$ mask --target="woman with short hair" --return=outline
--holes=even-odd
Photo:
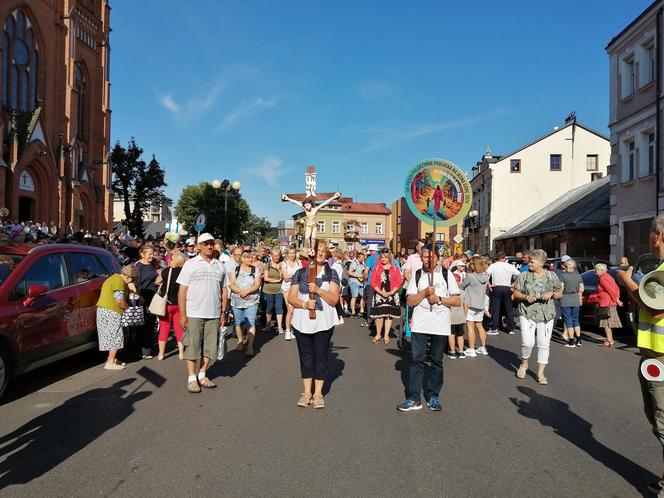
[[[292,279],[287,300],[294,306],[292,324],[297,342],[304,390],[297,402],[297,406],[306,407],[310,405],[318,409],[324,408],[325,404],[322,393],[327,373],[329,347],[336,321],[336,305],[339,300],[339,281],[337,273],[327,265],[328,247],[324,241],[318,241],[314,262],[310,263],[316,267],[316,282],[309,285],[308,268],[303,268],[297,271]],[[315,318],[310,318],[309,311],[315,309]],[[314,297],[310,299],[310,292]]]
[[[292,316],[294,308],[292,304],[288,301],[288,295],[291,285],[292,278],[297,271],[302,267],[297,257],[297,252],[295,248],[292,247],[287,250],[285,259],[280,263],[281,269],[281,273],[283,277],[281,288],[282,295],[287,308],[285,323],[285,340],[290,341],[295,337],[292,328]]]
[[[598,277],[597,289],[594,299],[598,306],[599,327],[604,329],[606,339],[598,346],[605,347],[613,347],[614,343],[612,331],[613,328],[621,328],[622,324],[617,312],[617,307],[620,303],[620,291],[614,279],[608,272],[606,264],[598,262],[595,266],[595,272]]]
[[[122,324],[122,313],[129,307],[128,300],[129,291],[138,292],[133,280],[138,277],[139,273],[136,267],[128,265],[123,267],[120,273],[112,275],[104,281],[97,304],[96,320],[99,346],[99,351],[108,351],[108,357],[104,368],[108,370],[120,370],[125,368],[125,364],[116,360],[117,351],[124,348],[124,336]]]
[[[254,346],[256,317],[260,296],[259,290],[262,282],[262,275],[259,268],[253,265],[254,255],[251,251],[244,250],[241,257],[241,262],[229,276],[231,295],[231,304],[235,321],[236,332],[238,341],[236,350],[241,351],[245,348],[245,355],[249,357],[254,355]]]
[[[521,335],[521,363],[516,374],[519,379],[525,378],[528,368],[528,361],[534,348],[537,344],[537,356],[538,368],[537,379],[539,384],[547,385],[548,381],[545,375],[545,369],[549,359],[549,352],[554,320],[556,314],[554,300],[562,298],[562,287],[556,274],[544,268],[547,257],[547,253],[539,248],[530,252],[530,263],[529,271],[521,273],[517,276],[514,293],[514,297],[519,303],[519,315]]]
[[[176,337],[179,354],[179,358],[183,360],[184,348],[182,341],[184,331],[180,323],[179,316],[178,298],[179,286],[177,279],[186,260],[185,256],[181,253],[177,254],[173,254],[170,260],[169,267],[162,272],[163,282],[158,291],[159,295],[167,299],[165,316],[159,316],[158,354],[157,359],[162,361],[165,356],[165,350],[167,341],[172,327]]]
[[[489,280],[489,276],[486,272],[487,266],[485,260],[479,256],[474,256],[470,259],[469,268],[470,271],[466,274],[466,278],[460,283],[460,289],[465,290],[467,308],[466,317],[466,323],[468,334],[468,350],[465,355],[472,357],[478,354],[487,355],[487,335],[482,323],[484,318],[486,292]],[[476,339],[475,328],[480,341],[480,347],[475,350]]]
[[[564,329],[563,337],[567,342],[566,347],[571,348],[581,346],[579,314],[584,288],[583,281],[576,269],[576,263],[573,259],[569,259],[562,263],[562,271],[559,275],[563,290],[563,294],[560,303]]]
[[[280,249],[276,247],[272,249],[269,261],[265,265],[263,280],[263,295],[266,305],[265,311],[266,323],[263,332],[272,332],[271,323],[273,316],[276,321],[279,335],[284,333],[282,322],[283,314],[283,297],[281,292],[283,279],[281,264],[282,256]]]
[[[144,308],[144,325],[135,328],[143,359],[152,359],[156,325],[156,317],[148,312],[148,307],[162,280],[155,266],[154,250],[151,244],[147,243],[140,247],[139,252],[140,259],[135,264],[139,274],[134,282],[142,299],[142,304]]]

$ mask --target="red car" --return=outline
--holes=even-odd
[[[9,244],[0,246],[0,397],[2,396],[11,378],[39,367],[85,350],[97,347],[96,324],[96,305],[102,284],[108,276],[121,270],[119,263],[108,251],[98,248],[74,244]]]

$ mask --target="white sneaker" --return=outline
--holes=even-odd
[[[343,325],[344,323],[344,318],[340,317],[339,320],[339,325]]]
[[[285,339],[286,341],[290,341],[292,338],[292,334],[290,330],[286,330],[285,333]]]
[[[464,355],[468,357],[476,357],[477,355],[476,350],[473,348],[468,348],[464,351]]]
[[[280,335],[285,333],[285,330],[281,328],[280,327],[278,332]]]
[[[488,352],[486,348],[484,347],[479,347],[476,349],[476,353],[479,355],[488,355]]]
[[[499,332],[496,330],[488,329],[490,330],[486,331],[486,335],[495,336],[495,335],[499,335]]]

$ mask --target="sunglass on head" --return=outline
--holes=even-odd
[[[390,252],[390,250],[386,248],[384,248],[380,250],[380,253],[383,254],[389,254]]]

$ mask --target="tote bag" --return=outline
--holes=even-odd
[[[139,305],[135,306],[131,306],[124,310],[123,314],[121,316],[121,323],[123,327],[135,327],[144,325],[145,324],[143,307]]]

